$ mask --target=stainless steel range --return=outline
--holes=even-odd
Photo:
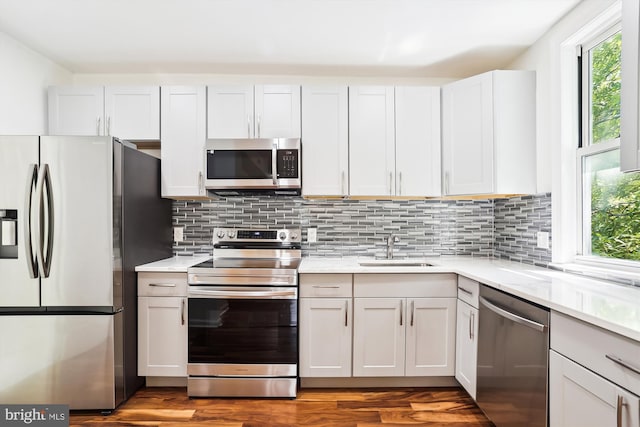
[[[270,397],[295,397],[297,385],[298,340],[298,280],[297,269],[301,259],[301,229],[266,230],[218,228],[214,230],[213,259],[188,269],[188,395],[194,397],[217,396]]]

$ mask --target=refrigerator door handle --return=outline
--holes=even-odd
[[[41,165],[41,173],[38,179],[36,190],[38,204],[39,228],[38,232],[39,238],[39,243],[37,253],[39,267],[41,277],[45,278],[49,277],[51,267],[54,232],[54,223],[53,200],[51,178],[48,164]],[[45,240],[45,229],[44,225],[45,207],[45,187],[46,189],[46,211],[47,215],[46,228],[47,234]]]
[[[36,187],[38,176],[38,168],[37,164],[30,164],[28,168],[28,174],[24,214],[24,220],[25,252],[29,274],[31,278],[35,278],[39,277],[37,256],[34,252],[32,244],[32,233],[33,229],[31,221],[32,217],[32,202],[35,185]]]

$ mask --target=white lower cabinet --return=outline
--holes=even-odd
[[[551,427],[591,426],[596,427],[640,427],[640,398],[598,375],[590,371],[552,350],[550,354],[550,373],[549,392],[550,412],[549,416]]]
[[[462,385],[472,398],[476,399],[477,371],[478,341],[477,342],[479,319],[478,303],[479,291],[479,283],[463,276],[458,276],[458,292],[456,326],[456,347],[455,378]]]
[[[453,376],[455,358],[456,274],[300,274],[300,376],[304,378]]]
[[[551,311],[549,385],[549,418],[551,427],[572,427],[576,426],[595,427],[640,427],[640,343],[633,340],[565,315]]]
[[[403,376],[405,371],[405,329],[404,322],[406,318],[404,303],[406,299],[392,298],[356,298],[354,302],[354,348],[353,352],[354,366],[353,372],[354,376]]]
[[[352,294],[352,274],[300,274],[299,322],[299,347],[300,377],[350,377],[352,373],[352,331],[353,325]]]
[[[138,273],[138,376],[155,376],[187,377],[187,372],[187,277],[186,273]]]
[[[300,377],[351,377],[352,306],[352,298],[300,298]]]
[[[462,385],[472,398],[476,399],[477,367],[477,357],[478,309],[458,299],[457,305],[456,340],[456,362],[455,379]]]
[[[354,304],[353,375],[362,377],[399,376],[453,376],[455,359],[456,290],[454,274],[354,274]],[[393,295],[405,296],[405,298],[390,297]]]

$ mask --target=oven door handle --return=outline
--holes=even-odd
[[[237,288],[233,288],[231,289],[207,290],[189,290],[188,297],[199,298],[237,299],[297,299],[297,288],[292,289],[270,290],[244,290]]]

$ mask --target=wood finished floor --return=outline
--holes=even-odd
[[[403,388],[386,390],[366,389],[304,389],[298,391],[297,399],[234,399],[206,398],[188,399],[185,388],[142,388],[128,401],[110,415],[105,417],[98,413],[72,412],[70,418],[70,426],[156,426],[167,427],[190,426],[230,427],[297,426],[358,427],[382,426],[387,427],[443,426],[450,427],[493,427],[473,401],[461,388]]]

